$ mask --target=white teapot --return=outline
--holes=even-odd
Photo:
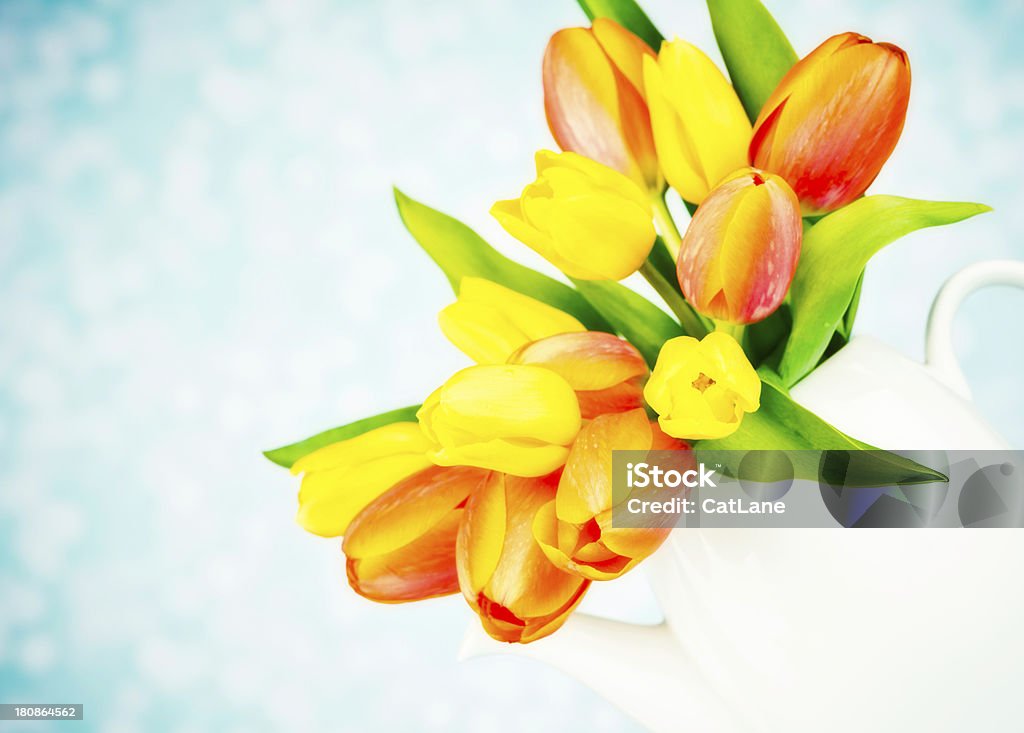
[[[577,614],[552,636],[525,646],[492,641],[473,623],[463,644],[462,657],[510,652],[541,660],[581,680],[655,733],[741,731],[804,733],[1009,730],[1024,726],[1019,700],[1024,668],[1024,530],[879,529],[702,529],[676,529],[662,548],[644,564],[666,620],[658,626],[642,626]],[[947,281],[936,298],[929,318],[926,365],[917,364],[872,338],[857,337],[792,390],[793,398],[842,430],[886,449],[1003,449],[1007,444],[975,411],[951,346],[952,317],[963,298],[978,287],[996,284],[1024,286],[1024,262],[994,261],[971,265]]]

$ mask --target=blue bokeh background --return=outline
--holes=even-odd
[[[414,403],[465,361],[435,329],[435,312],[452,299],[445,281],[403,231],[391,203],[390,184],[467,221],[503,250],[543,270],[546,263],[508,239],[486,213],[493,200],[514,194],[531,177],[531,152],[551,145],[542,114],[538,61],[550,32],[584,20],[573,2],[281,0],[98,0],[86,3],[1,0],[0,25],[0,702],[84,702],[87,722],[62,724],[76,730],[121,732],[637,730],[618,711],[559,673],[513,658],[454,661],[469,611],[458,597],[409,606],[375,606],[345,588],[337,543],[306,536],[293,523],[296,482],[261,458],[260,450],[393,406]],[[919,360],[929,302],[942,281],[965,263],[992,257],[1024,257],[1021,136],[1024,129],[1024,6],[1020,2],[779,0],[768,3],[802,54],[832,33],[852,29],[903,45],[913,61],[914,87],[905,136],[873,190],[926,198],[980,200],[996,212],[949,229],[915,233],[878,255],[868,271],[858,326]],[[959,317],[956,338],[980,408],[1017,448],[1024,446],[1022,295],[992,290],[972,298]],[[714,51],[709,21],[700,0],[650,0],[648,10],[658,25]],[[590,607],[641,621],[657,614],[640,574],[596,591]],[[0,723],[0,730],[43,730],[48,725]]]

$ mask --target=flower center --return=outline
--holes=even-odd
[[[700,392],[705,393],[706,389],[715,384],[715,380],[711,378],[702,372],[697,376],[699,377],[692,382],[692,386]]]

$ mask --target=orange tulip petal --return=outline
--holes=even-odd
[[[592,419],[602,414],[624,412],[644,407],[641,379],[639,377],[603,390],[589,391],[578,391],[577,396],[579,400],[581,416],[584,420]]]
[[[858,34],[847,33],[832,37],[795,65],[784,77],[763,108],[755,127],[749,154],[752,163],[782,175],[792,186],[801,202],[805,214],[820,214],[839,208],[861,195],[876,177],[896,145],[903,128],[909,100],[911,74],[906,54],[893,44],[877,44]]]
[[[349,557],[345,565],[349,584],[359,594],[374,601],[393,603],[414,601],[456,593],[459,589],[455,559],[455,546],[463,509],[452,511],[425,534],[399,549],[387,554],[362,558]]]
[[[463,595],[480,616],[485,630],[494,637],[506,641],[529,641],[551,632],[560,624],[586,591],[586,581],[561,571],[549,561],[543,549],[534,537],[534,520],[539,510],[552,499],[556,490],[557,474],[535,480],[501,475],[500,480],[487,483],[484,491],[473,495],[467,504],[464,528],[460,533],[456,555],[460,578],[469,581],[469,586],[463,585]],[[502,500],[504,504],[504,525],[499,556],[489,577],[480,585],[481,574],[470,558],[471,552],[481,546],[481,533],[498,531],[495,518],[502,513],[493,506]]]
[[[500,559],[504,546],[506,530],[508,523],[505,496],[505,475],[493,471],[467,502],[467,511],[460,531],[457,549],[459,580],[464,595],[472,603],[494,573]]]
[[[781,177],[750,168],[739,170],[710,192],[694,215],[684,236],[677,267],[677,273],[682,291],[700,312],[713,318],[734,323],[750,323],[764,319],[780,305],[787,292],[798,261],[802,239],[802,225],[799,202],[790,187]]]
[[[660,180],[649,115],[642,91],[642,56],[654,53],[644,42],[612,21],[595,23],[595,30],[571,28],[556,32],[549,41],[543,61],[543,77],[545,108],[550,130],[562,150],[576,152],[625,174],[642,186],[657,187]]]
[[[586,332],[559,334],[535,341],[522,347],[508,360],[514,364],[528,364],[545,367],[560,375],[577,391],[603,390],[635,377],[647,375],[646,363],[640,353],[629,343],[613,334],[602,332],[590,331]]]
[[[361,558],[384,555],[402,548],[427,533],[453,510],[462,504],[487,475],[487,471],[465,467],[448,467],[432,466],[402,480],[363,509],[352,521],[343,542],[343,550],[349,558]]]
[[[598,416],[581,430],[570,452],[558,489],[556,500],[556,513],[559,520],[582,525],[612,505],[612,450],[648,450],[651,444],[651,431],[644,409],[634,411]]]
[[[550,39],[543,61],[543,75],[546,114],[553,137],[562,149],[579,153],[628,175],[630,171],[629,153],[622,135],[619,118],[618,85],[613,67],[598,42],[588,30],[580,28],[558,30]]]
[[[656,59],[656,53],[646,42],[610,18],[598,17],[593,20],[592,27],[593,35],[614,66],[628,81],[633,88],[642,96],[644,92],[643,73],[643,56],[649,56]]]

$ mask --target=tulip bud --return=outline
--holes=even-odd
[[[492,473],[488,480],[476,490],[468,500],[456,550],[456,558],[459,582],[465,599],[478,614],[486,632],[499,641],[527,643],[551,634],[561,626],[581,600],[590,582],[561,571],[551,564],[533,537],[532,524],[538,509],[555,497],[557,474],[541,478],[527,479]]]
[[[733,87],[711,60],[695,46],[679,39],[663,43],[656,60],[652,58],[643,58],[644,78],[656,149],[662,171],[671,186],[687,201],[699,204],[716,184],[733,171],[745,164],[751,133],[750,123]]]
[[[520,365],[489,365],[471,367],[458,372],[427,398],[417,414],[423,432],[435,445],[429,456],[434,463],[445,466],[462,465],[496,470],[518,476],[539,476],[548,474],[563,465],[571,443],[579,429],[581,420],[578,402],[572,387],[559,375],[545,368]]]
[[[488,472],[472,468],[431,466],[399,482],[363,509],[351,522],[342,545],[345,554],[348,581],[356,592],[372,600],[383,602],[412,601],[454,593],[458,590],[455,556],[456,542],[466,500],[488,476]]]
[[[490,212],[509,233],[536,251],[569,276],[589,280],[620,280],[635,272],[645,261],[654,243],[656,234],[652,220],[651,204],[644,192],[628,178],[615,170],[571,152],[558,154],[548,151],[539,151],[536,156],[537,181],[525,187],[519,200],[498,201]]]
[[[583,332],[556,335],[527,344],[510,357],[509,363],[542,366],[555,372],[565,379],[577,393],[582,419],[590,419],[604,413],[628,411],[643,406],[641,381],[647,374],[647,365],[640,353],[629,343],[611,333],[597,332]]]
[[[656,550],[667,537],[669,527],[639,528],[613,528],[612,450],[650,450],[653,442],[652,430],[643,408],[626,412],[599,416],[585,426],[574,444],[559,483],[555,500],[547,503],[536,514],[533,524],[534,536],[548,558],[555,566],[590,580],[608,580],[622,575]]]
[[[510,355],[525,344],[557,334],[585,331],[585,327],[574,317],[552,306],[483,278],[462,277],[457,301],[443,309],[438,316],[439,324],[446,337],[458,348],[477,363],[486,364],[504,363]]]
[[[789,185],[779,176],[748,168],[737,172],[712,191],[695,213],[682,240],[677,266],[677,276],[683,293],[697,311],[716,320],[745,324],[762,320],[776,310],[783,300],[794,275],[800,252],[802,239],[802,223],[798,200]]]
[[[562,150],[576,152],[627,175],[640,186],[659,191],[662,187],[643,88],[642,61],[645,56],[655,57],[654,51],[638,37],[609,18],[595,18],[592,29],[572,28],[560,30],[551,37],[544,55],[543,76],[545,110],[552,135]]]
[[[353,517],[368,504],[400,480],[431,465],[427,452],[433,447],[415,422],[399,422],[377,428],[350,439],[325,446],[297,460],[291,468],[293,475],[304,473],[298,497],[299,505],[297,521],[304,529],[319,536],[332,537],[343,535]]]
[[[903,128],[909,100],[911,75],[907,56],[902,49],[887,43],[876,43],[854,32],[832,36],[788,71],[763,107],[755,126],[748,157],[753,165],[781,174],[793,187],[806,215],[822,214],[844,206],[864,193],[893,151]]]
[[[755,412],[760,406],[761,381],[736,340],[724,332],[717,331],[709,334],[699,341],[691,337],[677,337],[666,342],[662,347],[650,379],[644,389],[645,400],[659,415],[659,425],[666,434],[680,439],[697,440],[723,438],[735,432],[740,426],[744,413]]]

